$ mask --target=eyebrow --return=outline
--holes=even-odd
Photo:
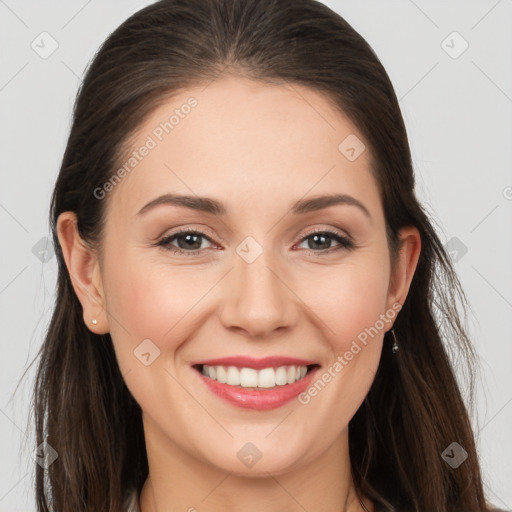
[[[217,215],[227,215],[227,208],[220,202],[212,198],[195,196],[171,194],[164,194],[147,203],[137,214],[139,216],[156,207],[162,204],[180,206]],[[346,194],[335,194],[333,195],[324,195],[306,199],[299,200],[292,205],[291,210],[293,214],[304,214],[337,205],[347,205],[356,207],[361,211],[371,220],[371,215],[368,209],[358,199]]]

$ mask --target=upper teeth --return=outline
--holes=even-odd
[[[230,366],[226,367],[222,366],[213,366],[203,365],[202,374],[220,382],[235,386],[250,387],[271,388],[280,385],[292,384],[305,376],[307,372],[307,366],[283,366],[276,368],[271,367],[258,370],[251,368]]]

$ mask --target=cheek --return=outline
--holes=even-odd
[[[347,350],[351,342],[359,336],[363,339],[365,330],[377,325],[380,331],[382,326],[379,320],[381,314],[385,313],[388,289],[389,269],[385,264],[376,260],[371,263],[359,261],[340,266],[335,269],[331,268],[322,270],[323,275],[318,274],[313,282],[310,281],[310,287],[309,292],[303,287],[304,302],[310,306],[312,310],[324,326],[323,330],[326,338],[338,353]]]
[[[132,350],[145,339],[150,339],[162,350],[172,348],[180,343],[186,334],[183,330],[187,324],[190,330],[190,322],[194,315],[194,307],[198,301],[214,284],[215,280],[210,283],[204,277],[199,280],[198,275],[203,275],[192,269],[175,268],[171,265],[153,262],[127,251],[124,256],[120,250],[110,258],[110,264],[105,270],[108,280],[106,288],[107,307],[112,317],[110,321],[111,334],[117,345],[121,339],[124,348],[128,342]]]

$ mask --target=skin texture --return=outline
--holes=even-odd
[[[75,289],[83,308],[84,321],[95,334],[110,332],[124,381],[142,408],[150,474],[139,499],[142,512],[180,510],[270,512],[363,510],[354,494],[348,449],[348,423],[364,400],[378,367],[384,333],[393,326],[390,320],[308,404],[294,400],[274,410],[256,411],[235,407],[210,392],[190,365],[192,361],[235,355],[264,356],[283,355],[314,360],[326,371],[363,331],[406,299],[421,247],[418,231],[412,227],[401,230],[402,245],[395,273],[391,273],[383,210],[375,180],[369,172],[369,147],[352,162],[337,147],[350,133],[365,141],[349,119],[339,113],[322,94],[300,85],[267,85],[230,75],[205,86],[184,90],[154,111],[132,140],[135,151],[160,124],[192,96],[199,102],[103,200],[109,202],[101,258],[79,241],[72,212],[62,213],[58,223],[59,238]],[[164,204],[137,216],[143,206],[165,192],[213,197],[226,205],[227,215],[217,215]],[[353,205],[337,205],[304,214],[291,214],[291,205],[297,200],[332,193],[348,194],[366,205],[371,219]],[[176,254],[155,245],[160,238],[182,229],[199,229],[209,238],[198,238],[199,255]],[[331,229],[356,241],[354,249],[343,248],[333,237],[316,243],[309,235],[312,229]],[[161,354],[147,367],[133,353],[144,339],[151,339]],[[250,264],[235,249],[250,235],[264,251]],[[236,455],[248,441],[262,453],[261,459],[249,469]],[[181,237],[181,247],[190,252],[197,246]]]

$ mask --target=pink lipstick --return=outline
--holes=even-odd
[[[277,408],[294,399],[309,387],[319,367],[314,361],[283,356],[275,356],[258,359],[246,356],[237,356],[206,360],[192,363],[193,368],[210,391],[222,399],[238,407],[256,410],[268,410]]]

